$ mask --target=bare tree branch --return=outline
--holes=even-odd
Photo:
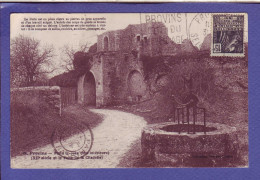
[[[88,43],[84,43],[86,44],[79,44],[78,48],[76,48],[72,46],[68,45],[64,45],[61,50],[62,54],[62,56],[63,62],[61,66],[65,71],[69,71],[74,70],[73,62],[74,58],[74,54],[77,52],[87,52],[89,48]]]
[[[51,62],[51,60],[54,56],[53,50],[55,49],[51,46],[42,47],[39,40],[37,40],[33,38],[27,36],[19,35],[19,36],[13,39],[11,39],[11,51],[10,55],[11,71],[11,85],[14,86],[32,86],[37,81],[41,81],[39,77],[43,78],[43,72],[44,66],[50,66]]]

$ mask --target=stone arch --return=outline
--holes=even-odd
[[[107,36],[105,36],[103,40],[103,45],[104,51],[108,51],[109,49],[109,40]]]
[[[83,86],[84,90],[84,104],[89,105],[96,105],[96,84],[95,79],[93,73],[89,72],[87,73],[86,74],[84,80]]]
[[[132,100],[130,101],[140,101],[143,96],[145,95],[146,91],[146,84],[145,84],[143,76],[141,72],[137,70],[132,70],[128,75],[127,81],[128,89],[129,94]]]
[[[79,78],[78,85],[78,102],[81,104],[88,105],[92,105],[96,106],[96,82],[95,77],[93,73],[93,72],[90,71],[88,72]]]

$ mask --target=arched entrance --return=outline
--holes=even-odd
[[[143,78],[142,74],[139,71],[135,70],[133,71],[131,71],[128,76],[128,88],[133,101],[140,101],[143,96],[145,95],[146,89],[146,85]]]
[[[96,85],[94,76],[91,72],[87,72],[89,73],[86,73],[83,84],[84,98],[84,102],[82,102],[86,105],[96,105]]]

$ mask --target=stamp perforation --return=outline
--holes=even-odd
[[[218,57],[222,56],[231,57],[245,57],[245,50],[246,52],[245,45],[247,32],[246,29],[247,14],[248,13],[212,13],[211,16],[211,41],[210,56],[213,57]],[[220,47],[221,49],[221,43],[214,43],[214,21],[213,16],[217,16],[215,15],[235,16],[243,16],[243,23],[242,46],[242,53],[230,52],[224,52],[224,53],[220,51],[221,52],[214,52],[214,47],[217,47],[214,45],[220,45],[219,49]]]

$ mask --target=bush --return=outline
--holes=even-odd
[[[78,74],[74,69],[73,71],[67,72],[64,73],[53,77],[53,78],[50,79],[49,84],[52,86],[69,87],[77,87],[78,75]]]
[[[78,75],[82,75],[89,71],[91,67],[92,56],[90,54],[83,52],[76,52],[74,55],[73,65],[75,70],[78,74]]]
[[[207,120],[213,122],[226,123],[224,124],[235,125],[237,120],[233,119],[229,121],[227,117],[231,117],[235,116],[236,112],[248,112],[243,104],[247,99],[248,86],[247,81],[247,58],[221,57],[213,58],[203,54],[199,58],[196,54],[194,57],[187,56],[179,57],[143,57],[144,72],[147,83],[154,100],[157,101],[156,116],[166,115],[170,115],[174,100],[170,98],[172,94],[181,101],[188,94],[190,90],[199,98],[199,106],[206,108],[207,112]],[[161,86],[156,81],[165,76],[168,82]],[[243,121],[248,118],[245,116],[238,121]],[[189,87],[189,81],[191,77],[192,86]]]
[[[11,97],[11,156],[22,154],[24,152],[29,151],[34,148],[38,145],[48,144],[50,141],[50,136],[57,124],[57,122],[60,122],[60,117],[51,109],[49,107],[47,103],[39,97],[33,96],[24,93],[22,94],[12,94]]]

